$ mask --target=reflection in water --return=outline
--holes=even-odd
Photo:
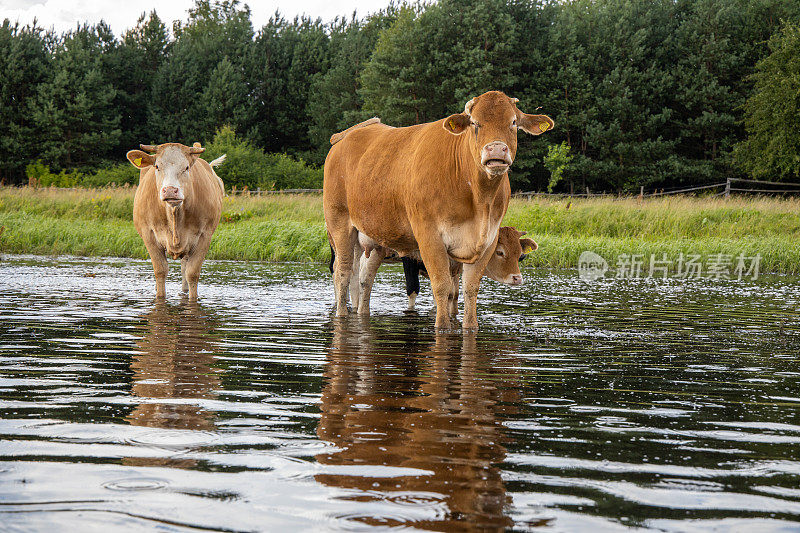
[[[481,297],[482,330],[477,337],[445,336],[436,341],[427,316],[403,315],[402,270],[388,268],[378,277],[374,314],[365,325],[356,318],[331,322],[330,276],[324,265],[210,262],[208,290],[201,309],[177,303],[153,309],[151,264],[143,261],[4,256],[0,264],[0,531],[20,531],[116,531],[294,531],[369,530],[394,525],[422,530],[528,530],[545,523],[559,531],[796,531],[800,515],[800,278],[786,277],[750,281],[610,279],[589,285],[574,274],[526,271],[532,282],[524,291],[495,285]]]
[[[214,347],[209,334],[214,324],[212,316],[196,303],[185,301],[181,305],[175,306],[160,302],[149,312],[142,316],[146,321],[144,335],[137,345],[140,350],[139,354],[132,356],[130,365],[133,372],[132,395],[143,400],[125,419],[132,425],[166,429],[205,430],[214,430],[213,413],[206,411],[195,402],[181,400],[188,399],[213,399],[220,386],[219,370],[212,366],[215,358]],[[157,459],[128,458],[125,464],[150,465],[191,466],[195,463],[161,458]]]
[[[319,437],[336,445],[339,451],[316,455],[321,464],[356,467],[339,473],[317,475],[316,480],[326,485],[361,491],[353,498],[363,502],[389,501],[400,504],[404,498],[412,498],[414,505],[428,508],[428,514],[417,516],[382,516],[379,510],[353,518],[369,525],[408,526],[433,530],[500,530],[513,525],[504,510],[511,502],[496,464],[505,458],[502,429],[497,416],[512,402],[518,400],[518,393],[499,388],[488,367],[493,356],[477,348],[475,336],[438,336],[433,344],[427,346],[417,338],[415,323],[406,331],[397,331],[397,342],[378,345],[369,322],[354,317],[335,321],[333,339],[324,373],[325,383],[321,401],[321,418],[317,432]],[[400,471],[400,475],[374,470],[376,466],[417,469],[411,474]]]

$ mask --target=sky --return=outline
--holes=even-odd
[[[58,32],[74,29],[77,23],[82,22],[96,23],[104,19],[111,27],[116,35],[120,36],[127,29],[134,26],[141,13],[149,12],[155,8],[159,16],[170,28],[172,20],[186,20],[189,8],[194,4],[193,0],[42,0],[0,0],[0,20],[8,18],[12,23],[19,21],[23,26],[30,23],[36,18],[40,27],[49,28],[53,27]],[[253,25],[256,30],[260,29],[277,9],[287,19],[303,14],[321,18],[326,22],[332,20],[336,15],[350,17],[355,9],[360,17],[388,6],[389,0],[251,0],[241,2],[250,6]]]

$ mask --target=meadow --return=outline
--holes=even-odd
[[[541,247],[526,260],[526,265],[553,269],[574,268],[583,250],[596,252],[608,260],[612,268],[620,254],[642,254],[646,265],[651,255],[676,260],[680,254],[695,254],[707,257],[717,254],[753,256],[761,254],[761,272],[800,274],[800,200],[760,197],[724,198],[668,197],[647,199],[598,197],[585,199],[513,199],[503,223],[526,231]],[[147,258],[146,251],[132,224],[133,187],[78,190],[18,188],[0,188],[0,226],[6,228],[0,236],[0,252],[49,255],[108,256]],[[221,224],[213,238],[209,259],[272,261],[328,261],[330,253],[324,226],[321,195],[296,195],[240,196],[225,197]]]

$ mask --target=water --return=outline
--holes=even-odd
[[[166,304],[156,305],[149,262],[8,256],[0,260],[0,523],[4,531],[286,531],[365,530],[404,527],[437,531],[551,530],[800,531],[800,290],[797,279],[776,276],[756,282],[609,280],[587,285],[570,272],[556,274],[525,271],[527,285],[517,290],[486,281],[479,301],[479,335],[434,335],[429,288],[424,287],[417,314],[406,314],[401,271],[385,267],[376,282],[371,319],[334,320],[332,287],[324,265],[206,263],[197,306],[180,300],[175,265]]]

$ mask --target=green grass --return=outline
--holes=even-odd
[[[728,199],[672,197],[657,199],[612,199],[512,200],[504,223],[527,231],[540,245],[540,249],[529,257],[527,265],[554,268],[575,267],[581,251],[591,250],[606,258],[612,266],[620,254],[642,254],[647,262],[651,254],[675,260],[679,254],[699,254],[706,257],[716,254],[762,256],[761,271],[800,274],[800,200],[766,198],[734,198]],[[54,189],[2,188],[0,192],[0,225],[6,228],[0,237],[0,252],[16,253],[94,255],[147,258],[146,251],[132,225],[131,218],[134,189],[126,188],[67,191]],[[225,197],[223,219],[214,237],[208,258],[217,259],[285,261],[328,261],[329,255],[320,196],[296,195],[259,197]]]

